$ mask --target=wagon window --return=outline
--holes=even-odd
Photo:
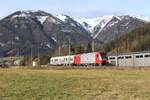
[[[108,58],[112,60],[116,58],[114,57],[110,57],[112,58]]]
[[[143,58],[143,55],[141,55],[140,58]]]
[[[150,57],[150,55],[145,55],[145,57]]]
[[[121,59],[121,57],[118,57],[118,59]]]
[[[122,56],[120,57],[117,58],[119,59],[124,59],[124,57]]]
[[[59,60],[57,59],[55,59],[55,62]]]
[[[143,58],[143,55],[137,55],[136,58]]]
[[[126,59],[131,59],[133,57],[131,56],[125,56]]]

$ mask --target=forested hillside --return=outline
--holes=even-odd
[[[146,24],[142,27],[136,29],[121,37],[117,39],[112,41],[106,45],[104,46],[106,47],[104,47],[106,51],[113,53],[117,51],[117,49],[119,53],[126,52],[134,52],[139,51],[150,50],[150,23],[149,23],[147,24]]]

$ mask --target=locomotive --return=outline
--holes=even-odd
[[[108,63],[108,58],[106,53],[98,52],[90,52],[92,53],[87,53],[72,55],[62,56],[56,57],[52,57],[50,60],[50,64],[53,65],[73,65],[77,66],[82,65],[95,65],[99,66],[100,65],[104,65]]]

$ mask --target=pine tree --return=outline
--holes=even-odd
[[[75,52],[76,54],[83,53],[84,53],[84,49],[83,45],[79,44],[81,45],[76,46]]]
[[[85,51],[86,51],[86,53],[92,52],[92,48],[91,43],[88,43]]]

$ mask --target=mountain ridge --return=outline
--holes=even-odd
[[[122,23],[126,23],[126,25],[127,26],[123,27],[128,29],[124,29],[128,31],[124,31],[123,28],[121,29],[125,32],[121,33],[123,32],[117,32],[121,34],[118,35],[121,36],[126,33],[130,32],[132,29],[140,27],[146,23],[150,22],[149,18],[147,17],[136,16],[126,15],[119,16],[111,15],[105,15],[100,17],[94,18],[85,18],[77,17],[79,18],[73,17],[68,16],[77,22],[86,30],[90,33],[93,38],[93,39],[97,39],[101,41],[106,42],[106,43],[114,39],[115,37],[115,35],[114,35],[111,40],[111,38],[107,38],[102,36],[104,33],[108,33],[108,32],[104,30],[110,30],[107,28],[112,28],[112,29],[117,31],[117,27],[118,27],[122,26]],[[59,15],[56,17],[65,22],[65,19],[67,19],[66,15]],[[117,34],[118,33],[114,33],[115,34]],[[109,35],[111,34],[110,32]],[[101,39],[104,38],[106,39]],[[115,25],[116,27],[114,27]],[[128,27],[129,25],[130,27]],[[129,28],[131,27],[131,29]],[[108,35],[106,36],[108,37]]]
[[[71,25],[73,24],[77,25],[77,23],[72,21],[71,22],[73,23],[71,24],[65,23],[54,16],[46,12],[42,11],[33,12],[27,11],[17,11],[1,20],[0,21],[0,34],[1,32],[0,41],[1,46],[0,50],[0,54],[4,56],[11,55],[15,55],[19,50],[17,49],[21,49],[20,53],[21,55],[28,54],[30,51],[31,53],[31,46],[33,46],[35,50],[34,50],[37,54],[38,50],[42,52],[43,51],[51,51],[58,47],[60,45],[65,45],[68,43],[68,39],[70,39],[72,44],[76,44],[85,43],[85,44],[91,41],[92,38],[88,34],[85,29],[79,26],[77,26]]]
[[[36,50],[46,51],[50,51],[54,50],[60,46],[65,46],[68,44],[69,38],[72,45],[81,44],[87,44],[92,42],[93,40],[97,42],[96,44],[99,45],[104,44],[111,41],[112,40],[116,39],[117,34],[119,38],[120,37],[136,28],[141,26],[145,24],[146,21],[130,16],[126,15],[127,16],[117,16],[109,15],[101,17],[90,19],[83,19],[87,21],[85,23],[84,21],[78,22],[81,21],[73,17],[66,15],[53,15],[49,13],[40,10],[36,11],[17,11],[4,18],[0,20],[0,53],[6,55],[12,55],[17,53],[19,48],[23,51],[19,54],[24,54],[29,53],[32,45],[36,49],[33,51],[37,52]],[[28,49],[29,50],[24,50],[24,48]]]

